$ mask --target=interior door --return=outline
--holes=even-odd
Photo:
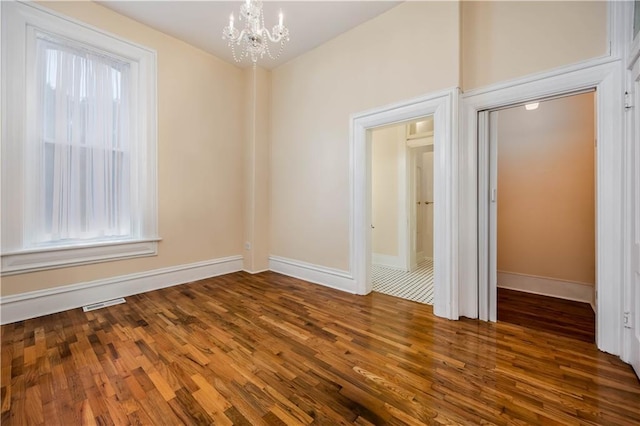
[[[630,345],[631,353],[630,361],[638,377],[640,377],[640,145],[639,141],[640,135],[640,57],[637,57],[635,63],[632,68],[633,86],[633,91],[632,96],[634,101],[632,110],[634,126],[634,133],[633,137],[634,145],[634,215],[635,219],[634,228],[634,251],[633,256],[634,268],[632,288],[631,294],[633,302],[631,310],[625,315],[628,315],[626,327],[631,327],[632,336]]]
[[[423,242],[424,236],[424,213],[423,180],[423,175],[424,173],[422,163],[422,156],[419,152],[416,156],[416,177],[415,181],[416,195],[416,244],[415,248],[416,254],[416,262],[419,263],[422,259],[424,255],[424,246]]]
[[[488,195],[489,201],[489,211],[488,238],[489,242],[488,277],[489,309],[489,320],[495,322],[497,319],[497,233],[498,180],[498,113],[494,111],[489,113],[489,145],[488,149],[489,163],[489,191]]]
[[[485,321],[497,322],[497,211],[498,189],[497,183],[498,169],[498,113],[494,111],[480,111],[478,115],[478,237],[480,244],[478,248],[478,319]]]
[[[433,158],[433,150],[423,153],[423,202],[424,216],[423,220],[424,232],[424,240],[423,245],[424,257],[429,258],[433,258],[433,224],[434,202],[433,173],[434,169]]]
[[[425,171],[422,160],[423,154],[426,150],[426,146],[419,146],[410,149],[410,179],[411,185],[410,192],[411,196],[410,203],[411,204],[410,229],[411,244],[410,249],[410,266],[409,270],[415,270],[419,261],[424,254],[424,208],[423,183]]]
[[[490,188],[490,181],[489,176],[492,166],[489,160],[489,147],[490,143],[489,130],[489,111],[482,111],[478,113],[478,232],[478,318],[483,321],[490,321],[490,295],[489,275],[490,263],[489,224],[490,220],[489,216],[490,204],[489,198]],[[493,164],[494,169],[498,164]],[[492,319],[495,321],[495,314]]]

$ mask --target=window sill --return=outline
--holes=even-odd
[[[0,275],[5,276],[66,267],[97,263],[115,260],[121,260],[131,258],[157,255],[157,245],[161,238],[151,238],[149,239],[106,242],[87,245],[75,245],[63,247],[30,249],[2,254]]]

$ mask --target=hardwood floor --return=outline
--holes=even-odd
[[[546,331],[592,343],[595,342],[595,313],[589,304],[577,302],[505,289],[498,288],[497,316],[498,320],[542,331]]]
[[[149,424],[424,424],[608,424],[627,425],[640,423],[640,385],[630,367],[613,356],[597,351],[594,344],[506,323],[489,324],[473,320],[449,321],[434,317],[430,306],[375,293],[368,296],[355,296],[268,272],[253,276],[237,273],[126,298],[128,303],[86,313],[78,309],[2,327],[1,399],[2,425]]]

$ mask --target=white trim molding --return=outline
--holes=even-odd
[[[274,272],[300,279],[316,284],[354,294],[356,293],[356,287],[354,281],[348,272],[332,268],[325,267],[301,261],[277,256],[269,256],[269,269]]]
[[[458,217],[457,200],[458,180],[457,125],[459,89],[454,88],[429,94],[422,97],[401,102],[358,113],[351,116],[350,127],[350,273],[355,283],[356,294],[367,294],[372,291],[371,272],[371,148],[371,129],[382,126],[409,121],[431,115],[434,117],[434,254],[434,315],[451,319],[458,319],[458,292],[457,259]]]
[[[505,271],[497,271],[497,284],[499,288],[509,289],[529,293],[585,303],[593,305],[594,301],[594,284],[585,283],[546,277],[537,276]]]
[[[73,309],[99,302],[160,289],[242,270],[242,256],[232,256],[131,274],[42,290],[0,297],[0,323],[5,324]]]
[[[624,9],[620,14],[626,18],[621,23],[622,40],[626,43],[624,80],[626,96],[625,102],[631,108],[625,108],[625,131],[627,152],[625,154],[627,175],[626,176],[625,197],[627,205],[624,211],[624,220],[623,227],[630,230],[626,235],[625,247],[624,270],[623,311],[630,322],[623,330],[623,339],[621,359],[631,364],[640,378],[640,145],[637,141],[640,137],[640,56],[640,35],[633,36],[634,7],[638,7],[638,3],[630,2],[615,2],[618,8]]]
[[[479,123],[479,112],[592,89],[596,90],[597,141],[596,262],[597,315],[596,334],[598,349],[620,355],[622,332],[622,290],[624,249],[623,244],[625,234],[623,214],[625,203],[623,190],[626,177],[629,173],[624,164],[625,142],[623,132],[623,97],[621,60],[615,58],[599,59],[477,90],[463,95],[463,120],[460,124],[462,133],[459,163],[466,167],[458,169],[460,177],[460,202],[459,206],[460,224],[460,314],[472,318],[489,319],[495,306],[490,306],[491,292],[496,290],[489,288],[488,264],[489,236],[486,230],[489,218],[488,163],[486,157],[488,138],[479,134],[479,129],[485,131],[488,123]]]
[[[80,245],[64,247],[56,247],[50,250],[26,250],[10,253],[3,253],[1,263],[1,275],[4,276],[57,268],[103,262],[107,261],[128,259],[137,257],[157,255],[157,246],[160,239],[126,241],[88,245]]]
[[[629,1],[607,1],[608,27],[609,51],[609,57],[620,59],[624,57],[630,41],[633,37],[632,33],[633,27],[633,2]]]

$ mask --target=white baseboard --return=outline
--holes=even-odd
[[[497,275],[498,287],[530,293],[586,303],[589,303],[593,308],[594,298],[594,285],[592,284],[535,276],[509,272],[498,271]]]
[[[355,294],[356,290],[355,281],[348,272],[291,259],[275,256],[269,256],[269,269],[278,273],[336,289]]]
[[[43,290],[0,297],[0,323],[5,324],[27,319],[59,312],[98,302],[132,295],[194,281],[243,270],[242,256],[233,256],[148,271]]]
[[[406,267],[400,256],[395,256],[373,253],[372,256],[372,264],[382,266],[388,268],[402,270],[406,270]]]
[[[242,269],[242,271],[253,275],[269,271],[271,270],[268,268],[264,268],[266,269],[262,269],[254,271],[253,271],[246,269]]]

